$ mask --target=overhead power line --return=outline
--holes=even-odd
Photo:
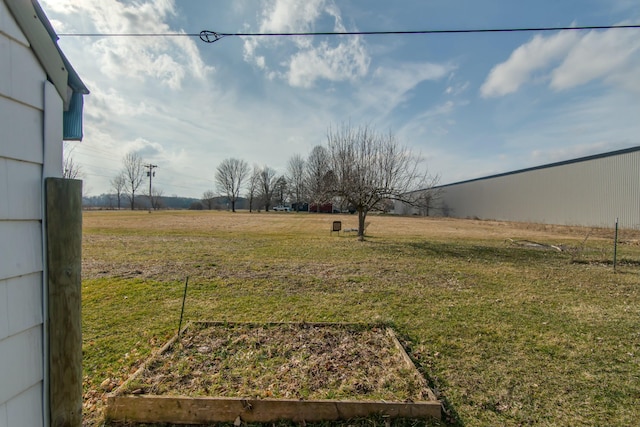
[[[640,24],[631,24],[627,25],[570,26],[550,27],[493,28],[479,29],[449,29],[385,31],[358,31],[336,32],[297,32],[263,33],[247,32],[227,33],[204,30],[199,33],[180,33],[176,32],[168,33],[67,33],[57,34],[61,37],[199,37],[203,42],[212,43],[228,36],[247,37],[274,37],[297,36],[349,36],[372,35],[412,35],[445,34],[491,33],[536,32],[594,30],[621,29],[640,29]]]

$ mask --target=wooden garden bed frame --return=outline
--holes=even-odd
[[[400,353],[408,368],[416,373],[417,377],[422,379],[424,389],[429,397],[428,401],[399,402],[360,400],[306,400],[262,398],[216,397],[200,397],[124,394],[130,382],[141,376],[147,366],[174,345],[180,336],[177,334],[152,356],[126,381],[112,393],[107,396],[106,418],[113,421],[125,422],[191,424],[204,424],[216,422],[233,422],[239,419],[246,422],[273,422],[281,420],[288,420],[296,422],[308,422],[342,420],[375,415],[409,418],[441,418],[441,403],[430,389],[401,344],[392,329],[387,327],[387,332]],[[181,334],[195,323],[208,326],[239,325],[294,325],[299,324],[282,322],[269,323],[198,322],[188,323]],[[363,325],[354,323],[305,323],[312,326],[333,326],[346,327]]]

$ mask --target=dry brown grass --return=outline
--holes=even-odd
[[[96,425],[102,397],[101,383],[119,385],[148,355],[177,331],[185,277],[190,276],[185,317],[190,320],[217,320],[235,322],[388,322],[401,333],[420,370],[445,402],[450,422],[473,426],[518,425],[634,425],[640,417],[640,279],[640,251],[638,231],[621,230],[617,273],[612,270],[613,230],[487,221],[369,216],[368,241],[358,242],[354,234],[330,235],[331,221],[340,219],[346,228],[355,227],[356,216],[283,213],[157,212],[89,212],[84,215],[83,280],[83,315],[87,421]],[[562,252],[516,245],[511,242],[524,240],[568,248]]]

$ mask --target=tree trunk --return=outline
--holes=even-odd
[[[367,213],[368,212],[364,209],[360,209],[359,211],[358,209],[358,240],[360,241],[364,241],[365,225],[365,221]]]

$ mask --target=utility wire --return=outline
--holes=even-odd
[[[370,35],[409,35],[432,34],[456,34],[479,33],[499,33],[522,32],[540,32],[574,30],[572,31],[584,30],[629,29],[640,29],[640,24],[630,24],[628,25],[571,26],[549,27],[492,28],[482,29],[452,29],[430,30],[384,31],[361,31],[339,32],[293,32],[271,33],[253,33],[249,32],[241,33],[227,33],[204,30],[199,33],[77,33],[62,33],[57,35],[61,37],[199,37],[203,42],[212,43],[228,36],[251,37],[314,36],[347,36]]]

